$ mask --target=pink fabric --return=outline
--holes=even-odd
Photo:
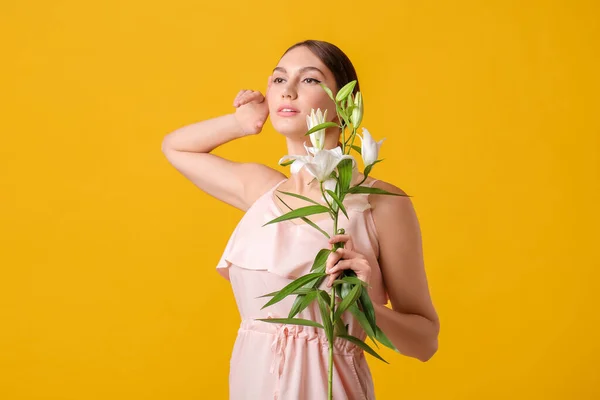
[[[217,271],[231,283],[235,299],[242,319],[230,360],[229,388],[231,400],[260,400],[264,399],[285,400],[314,400],[327,399],[328,379],[328,343],[322,329],[295,325],[268,323],[254,320],[260,318],[287,318],[295,296],[289,296],[280,302],[261,310],[269,298],[260,296],[281,289],[292,280],[309,272],[315,257],[320,249],[330,248],[324,235],[309,225],[285,221],[264,226],[262,225],[282,214],[273,200],[274,191],[285,179],[260,197],[246,212],[232,234],[217,267]],[[366,194],[347,195],[344,202],[349,216],[349,221],[341,212],[337,227],[346,229],[353,239],[355,250],[366,256],[373,268],[369,293],[374,303],[386,304],[388,299],[377,260],[378,254],[377,236]],[[363,350],[346,340],[337,338],[334,342],[334,360],[333,391],[335,400],[375,399],[372,378]],[[367,335],[349,312],[342,316],[350,334],[364,340]],[[296,317],[322,322],[316,301],[300,313]],[[331,235],[333,221],[319,215],[314,222]],[[320,288],[330,292],[324,281]],[[376,180],[362,184],[370,187]],[[279,195],[285,200],[286,195]]]

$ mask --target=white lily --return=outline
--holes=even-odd
[[[318,125],[322,123],[326,122],[327,112],[328,111],[326,108],[324,114],[319,107],[315,113],[315,109],[311,109],[311,114],[306,116],[307,125],[309,130]],[[322,150],[324,146],[325,138],[325,128],[317,131],[310,134],[310,139],[314,148],[318,150]]]
[[[333,149],[324,149],[317,152],[311,161],[304,164],[307,170],[320,182],[324,182],[329,179],[332,172],[343,159],[351,159],[353,162],[353,169],[356,162],[353,156],[343,154],[341,147],[339,146]]]
[[[361,137],[361,153],[362,157],[365,167],[374,163],[377,159],[380,148],[382,144],[386,139],[385,138],[376,143],[367,129],[363,127],[363,136],[358,135]]]
[[[315,154],[315,150],[311,147],[307,147],[305,143],[304,146],[307,152],[307,155],[286,155],[279,160],[280,165],[286,161],[290,160],[294,160],[290,167],[290,172],[293,174],[297,174],[302,168],[307,163],[312,161],[313,157],[311,154]]]

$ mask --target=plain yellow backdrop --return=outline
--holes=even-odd
[[[596,1],[284,2],[111,1],[88,3],[78,1],[8,2],[0,14],[3,43],[0,166],[0,251],[2,267],[0,282],[0,399],[37,399],[86,400],[109,399],[226,399],[229,359],[240,318],[229,285],[214,269],[228,238],[242,213],[202,193],[170,166],[160,150],[162,137],[181,126],[234,111],[231,102],[242,87],[264,91],[268,75],[287,46],[305,39],[327,40],[341,47],[355,63],[365,99],[365,125],[377,140],[387,137],[373,176],[393,183],[412,195],[422,228],[426,267],[432,296],[442,322],[438,353],[427,363],[382,350],[389,366],[369,356],[378,399],[600,399],[598,356],[599,255],[600,105],[600,8]],[[228,143],[214,152],[233,160],[262,162],[288,173],[276,163],[285,152],[284,139],[268,124],[261,135]]]

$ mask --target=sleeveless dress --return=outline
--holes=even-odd
[[[331,247],[326,237],[314,228],[298,219],[284,221],[263,226],[266,222],[284,214],[274,202],[274,192],[286,178],[258,198],[246,212],[231,235],[216,269],[231,285],[241,318],[241,322],[231,355],[229,379],[229,399],[234,400],[327,400],[329,345],[323,330],[315,327],[270,323],[254,320],[261,318],[287,318],[295,297],[294,295],[261,310],[270,297],[258,297],[281,289],[295,279],[310,272],[315,257],[319,250]],[[352,239],[354,250],[366,256],[372,268],[369,294],[373,302],[386,305],[388,299],[378,262],[378,240],[367,194],[348,194],[344,201],[349,219],[340,211],[337,228],[344,228]],[[335,338],[334,343],[333,395],[335,400],[371,400],[375,398],[372,377],[364,352],[361,348],[341,338]],[[346,312],[342,317],[350,335],[365,340],[366,334],[350,312]],[[295,317],[322,322],[318,305],[315,301]],[[333,229],[333,220],[320,214],[312,221],[331,236]],[[326,287],[327,277],[319,288],[331,294],[331,288]],[[376,180],[363,182],[362,186],[371,186]],[[278,194],[284,201],[290,196]]]

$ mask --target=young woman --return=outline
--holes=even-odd
[[[327,42],[310,40],[294,44],[283,54],[269,79],[265,97],[259,91],[240,90],[233,103],[236,112],[179,128],[165,137],[162,150],[172,165],[206,193],[244,211],[244,215],[228,242],[217,268],[218,273],[230,281],[242,320],[231,356],[229,383],[231,400],[287,399],[326,400],[328,384],[328,345],[324,332],[318,328],[256,321],[262,318],[287,318],[294,296],[261,310],[268,298],[257,297],[280,289],[294,279],[309,272],[317,251],[342,240],[346,246],[329,256],[326,270],[329,275],[320,288],[331,292],[330,283],[345,269],[353,269],[359,278],[369,283],[369,294],[374,304],[377,324],[402,354],[427,362],[438,349],[439,320],[431,300],[424,266],[419,223],[410,199],[405,196],[350,194],[345,199],[349,220],[342,216],[338,221],[338,228],[345,228],[346,234],[332,236],[330,240],[302,220],[296,219],[262,226],[267,222],[289,211],[282,200],[293,209],[308,205],[305,201],[278,192],[294,192],[324,204],[319,185],[306,168],[293,169],[290,178],[268,166],[257,163],[239,163],[216,156],[210,152],[222,144],[241,137],[260,133],[269,114],[274,129],[285,138],[289,155],[308,155],[305,146],[312,146],[307,132],[306,116],[314,109],[328,110],[328,120],[338,122],[334,103],[318,83],[323,83],[335,93],[347,83],[357,78],[353,64],[339,48]],[[333,391],[335,399],[374,399],[373,381],[363,350],[342,338],[334,340],[334,366]],[[325,150],[340,146],[340,130],[334,127],[326,129]],[[350,334],[364,340],[366,335],[350,313],[343,318]],[[370,177],[362,184],[401,194],[405,194],[394,185]],[[333,222],[327,213],[309,218],[332,234]],[[296,317],[321,321],[316,301]],[[365,177],[358,173],[353,179],[357,183]],[[385,306],[389,299],[392,309]]]

